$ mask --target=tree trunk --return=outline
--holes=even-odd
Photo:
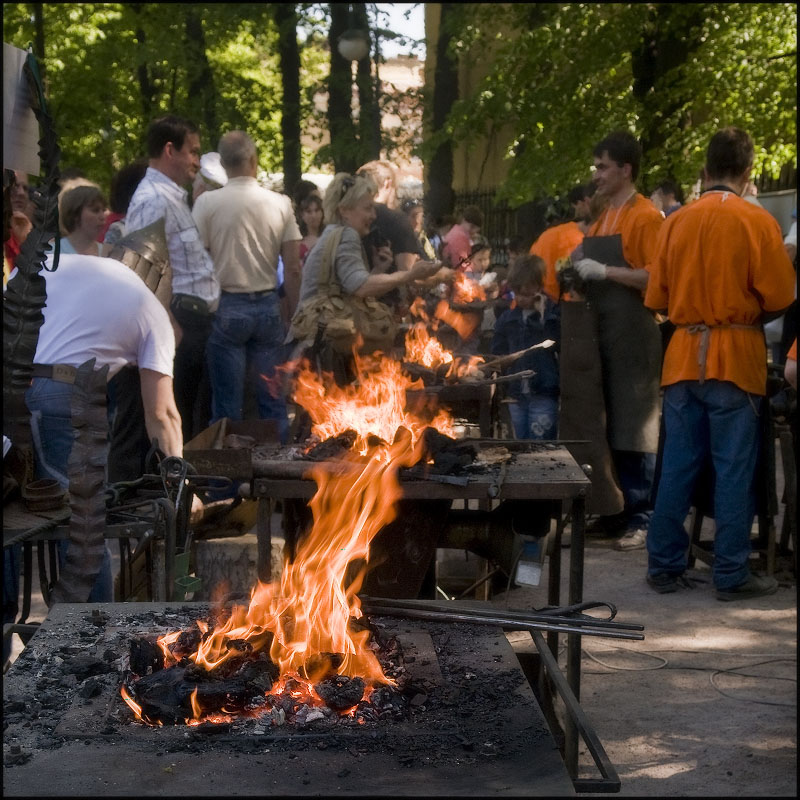
[[[140,20],[142,9],[142,3],[132,3],[130,7],[136,18],[134,32],[138,54],[136,71],[139,85],[144,124],[147,124],[152,117],[155,90],[150,78],[146,46],[146,35]]]
[[[190,74],[188,93],[190,107],[197,109],[196,119],[203,122],[210,146],[209,149],[215,149],[220,137],[217,119],[217,93],[212,69],[207,57],[202,19],[195,11],[187,7],[185,21],[185,27],[187,42],[187,63]]]
[[[458,4],[444,3],[440,5],[441,11],[440,25],[436,46],[436,60],[432,106],[425,109],[431,114],[432,130],[436,132],[443,127],[454,102],[458,97],[459,91],[457,65],[450,56],[448,52],[452,25],[458,12]],[[426,208],[434,220],[453,212],[454,205],[453,178],[453,155],[451,142],[444,142],[436,151],[431,159],[428,172],[428,191],[426,199]]]
[[[44,84],[46,76],[45,72],[46,68],[45,55],[45,39],[43,9],[43,3],[33,3],[32,5],[34,24],[34,51],[39,63],[40,73]]]
[[[338,37],[349,28],[349,4],[330,3],[329,8],[331,19],[329,35],[331,66],[328,84],[328,116],[331,154],[336,172],[354,172],[359,165],[358,159],[358,141],[351,113],[352,95],[352,75],[350,62],[343,58],[338,51]]]
[[[641,142],[644,162],[651,164],[663,159],[664,145],[673,122],[672,117],[689,99],[670,86],[670,78],[682,65],[687,64],[693,52],[700,46],[699,27],[707,15],[708,8],[703,4],[678,4],[660,3],[650,7],[647,23],[642,30],[640,46],[632,53],[633,95],[642,105],[642,131]],[[676,165],[671,163],[659,163],[663,177],[674,174]],[[683,126],[689,123],[688,117],[682,120]]]
[[[376,149],[375,132],[376,121],[379,125],[379,115],[375,106],[375,97],[372,73],[372,62],[368,53],[366,57],[360,60],[357,65],[357,82],[359,102],[359,140],[360,146],[359,165],[380,158],[380,139],[378,138]],[[353,6],[355,27],[364,30],[369,34],[370,26],[365,3],[355,3]]]
[[[283,146],[284,191],[289,195],[301,178],[300,107],[300,51],[298,45],[296,30],[298,22],[296,8],[293,4],[279,3],[274,5],[275,19],[279,32],[279,51],[283,93],[281,127]]]

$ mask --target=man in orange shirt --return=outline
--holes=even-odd
[[[542,258],[546,266],[546,273],[543,288],[545,292],[555,303],[560,300],[560,291],[556,273],[556,262],[560,259],[568,257],[582,241],[590,226],[586,221],[589,215],[590,193],[586,185],[578,185],[569,191],[568,200],[573,210],[574,219],[551,227],[545,230],[532,245],[529,252]]]
[[[593,178],[598,196],[607,200],[606,206],[582,242],[583,257],[574,266],[586,284],[586,298],[592,313],[596,315],[606,417],[606,436],[625,505],[619,517],[601,518],[598,522],[607,533],[623,532],[614,547],[618,550],[643,549],[652,512],[651,495],[658,447],[661,338],[654,316],[643,304],[643,295],[648,279],[646,267],[654,256],[657,236],[664,219],[651,201],[637,192],[635,185],[641,159],[641,146],[629,132],[619,131],[610,134],[595,146],[593,153],[595,170]]]
[[[692,204],[669,217],[660,234],[657,254],[652,263],[645,302],[653,310],[666,311],[676,328],[666,351],[663,368],[665,438],[662,471],[647,541],[649,557],[647,581],[655,591],[666,594],[685,584],[689,538],[684,527],[697,477],[709,455],[715,468],[714,513],[716,528],[712,574],[719,600],[735,600],[771,594],[778,588],[775,579],[749,573],[750,533],[755,511],[754,476],[761,442],[759,416],[765,402],[767,367],[763,322],[780,315],[793,300],[794,272],[784,248],[778,223],[768,212],[740,198],[749,180],[754,154],[753,142],[745,131],[727,127],[713,136],[707,149],[704,193]]]

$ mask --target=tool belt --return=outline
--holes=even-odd
[[[72,366],[63,364],[34,364],[32,366],[32,376],[46,378],[67,384],[74,384],[78,373],[78,369]]]
[[[711,329],[743,329],[758,330],[761,328],[760,324],[739,324],[735,323],[714,325],[707,325],[704,323],[684,323],[682,324],[676,324],[676,328],[686,329],[690,335],[701,335],[700,346],[698,351],[699,383],[703,384],[705,380],[705,372]]]

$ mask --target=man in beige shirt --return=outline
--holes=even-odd
[[[302,239],[289,198],[261,187],[256,180],[258,164],[256,148],[252,139],[242,131],[231,131],[220,139],[218,150],[229,180],[224,187],[198,196],[193,215],[202,240],[213,259],[221,290],[221,298],[207,346],[207,356],[212,389],[212,422],[224,417],[236,420],[242,419],[247,368],[250,363],[254,377],[259,414],[262,419],[277,419],[284,443],[288,435],[288,422],[284,399],[270,394],[270,381],[277,365],[283,361],[284,328],[280,312],[278,262],[280,255],[284,266],[284,285],[291,312],[296,308],[300,279],[299,244]]]

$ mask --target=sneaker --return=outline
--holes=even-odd
[[[628,530],[614,545],[614,549],[620,551],[625,551],[643,549],[646,544],[646,539],[647,531],[643,529]]]
[[[717,599],[723,601],[730,601],[753,598],[770,595],[776,592],[778,588],[778,582],[772,577],[765,576],[763,577],[751,574],[745,582],[733,588],[725,590],[716,589],[716,595]]]
[[[654,575],[647,574],[646,579],[649,586],[657,592],[663,594],[676,592],[678,588],[678,576],[665,573]]]

